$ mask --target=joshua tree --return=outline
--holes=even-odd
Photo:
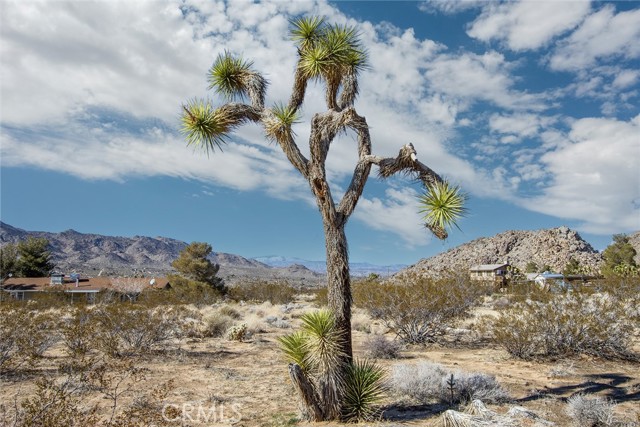
[[[208,73],[209,87],[228,99],[229,103],[216,108],[204,99],[194,99],[183,105],[182,130],[189,145],[199,146],[210,152],[220,148],[227,143],[229,134],[238,126],[249,121],[261,124],[267,138],[279,145],[290,162],[307,181],[314,196],[323,221],[326,249],[328,300],[329,308],[335,317],[336,326],[342,338],[340,352],[344,357],[343,372],[336,375],[346,374],[352,356],[350,319],[351,315],[351,299],[347,241],[345,233],[345,226],[361,195],[373,165],[379,168],[379,177],[386,178],[399,174],[409,175],[419,181],[427,190],[420,200],[425,216],[426,227],[440,239],[447,238],[447,231],[465,211],[464,205],[465,197],[458,187],[450,185],[431,169],[419,161],[414,147],[410,142],[403,146],[396,158],[384,158],[373,154],[367,121],[357,113],[354,103],[359,91],[358,74],[367,67],[367,54],[354,27],[327,24],[319,17],[299,18],[292,22],[291,36],[297,48],[298,57],[291,96],[288,102],[266,107],[264,102],[267,82],[253,67],[253,63],[226,52],[217,57]],[[335,200],[330,189],[325,169],[325,164],[330,147],[336,136],[342,132],[353,132],[357,137],[358,157],[351,180],[341,200]],[[297,122],[309,82],[324,83],[327,111],[316,113],[311,120],[311,131],[309,141],[309,158],[304,156],[295,140],[292,125]],[[236,101],[248,100],[249,104]],[[333,418],[328,413],[324,418]]]

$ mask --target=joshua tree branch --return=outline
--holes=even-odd
[[[416,151],[412,144],[408,143],[401,148],[396,158],[383,158],[376,156],[369,156],[368,159],[371,163],[379,166],[379,177],[386,178],[398,173],[402,173],[415,179],[420,180],[425,187],[430,187],[436,183],[445,181],[439,175],[430,168],[418,160]]]
[[[359,159],[355,167],[351,182],[340,203],[337,209],[345,223],[353,212],[362,193],[367,180],[369,176],[372,163],[370,160],[371,154],[371,144],[368,126],[364,117],[357,115],[353,109],[349,109],[345,111],[350,111],[347,123],[346,125],[358,133],[358,147]]]

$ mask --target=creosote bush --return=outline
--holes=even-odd
[[[256,302],[264,302],[268,301],[274,304],[287,304],[294,301],[295,297],[300,291],[285,281],[277,281],[255,280],[238,284],[230,288],[228,292],[228,296],[235,301]]]
[[[368,282],[354,289],[354,302],[357,306],[367,309],[372,317],[381,321],[403,341],[407,343],[421,344],[438,342],[448,329],[457,321],[468,315],[470,309],[486,290],[480,286],[470,282],[467,275],[460,274],[437,280],[415,276],[408,277],[401,283],[384,283]]]
[[[8,304],[2,303],[0,307],[0,372],[12,372],[23,366],[32,366],[44,353],[48,349],[58,341],[59,337],[56,331],[56,325],[55,318],[49,313],[31,309],[29,306],[17,304]]]
[[[502,387],[493,376],[482,373],[473,373],[449,370],[443,366],[435,363],[422,362],[417,364],[398,364],[393,367],[390,383],[391,390],[397,394],[406,396],[421,404],[436,402],[447,403],[460,403],[465,404],[477,399],[487,403],[497,403],[509,401],[509,394]]]
[[[366,353],[368,357],[375,359],[394,359],[398,358],[401,348],[400,344],[395,340],[390,340],[382,335],[371,335],[364,343],[365,354]]]
[[[628,307],[619,300],[607,294],[597,294],[589,295],[578,292],[556,294],[547,302],[528,300],[515,304],[501,313],[497,319],[487,319],[488,324],[484,328],[489,331],[495,343],[501,346],[513,356],[521,359],[546,358],[554,359],[571,355],[586,354],[598,357],[638,360],[639,356],[631,351],[631,341],[634,331],[633,322],[629,317]]]

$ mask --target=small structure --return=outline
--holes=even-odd
[[[502,263],[498,264],[485,264],[473,266],[470,268],[471,278],[472,280],[485,281],[493,281],[504,278],[507,274],[509,265],[508,263]]]
[[[536,275],[533,280],[541,289],[549,290],[552,285],[557,286],[561,288],[567,288],[567,283],[563,274],[554,273],[547,271]]]
[[[53,285],[63,285],[65,282],[64,277],[65,279],[65,275],[61,273],[52,273],[50,277],[50,284]]]

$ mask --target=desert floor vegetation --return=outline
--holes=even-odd
[[[308,425],[300,419],[298,404],[281,347],[281,339],[303,330],[306,317],[323,309],[322,299],[298,289],[285,299],[277,289],[260,289],[253,283],[241,292],[254,297],[217,299],[207,304],[146,297],[133,302],[113,297],[93,305],[72,305],[61,299],[32,302],[0,302],[0,426],[180,426],[215,425],[260,426]],[[543,425],[574,426],[583,425],[640,426],[640,365],[634,355],[640,351],[636,305],[637,283],[606,283],[583,292],[555,292],[525,296],[456,289],[467,285],[456,282],[449,288],[463,304],[452,318],[442,315],[445,325],[430,339],[417,343],[405,337],[397,324],[385,320],[367,305],[381,296],[376,293],[403,284],[384,284],[369,280],[354,285],[354,356],[360,361],[354,374],[370,380],[374,364],[384,381],[384,395],[371,408],[358,406],[358,415],[375,416],[375,426],[410,425]],[[554,317],[555,326],[544,329],[545,339],[554,343],[554,354],[548,354],[546,341],[539,341],[531,357],[520,357],[495,338],[496,330],[522,305],[521,316],[529,315],[525,305],[565,310],[563,316]],[[607,340],[584,345],[593,335],[602,339],[581,316],[590,315],[610,324],[610,337],[624,347],[611,347]],[[392,293],[396,310],[412,310],[415,304],[403,304],[400,291]],[[583,330],[582,341],[574,339],[563,327],[577,323]],[[403,290],[431,286],[420,281]],[[618,330],[625,330],[624,342],[619,342]]]

